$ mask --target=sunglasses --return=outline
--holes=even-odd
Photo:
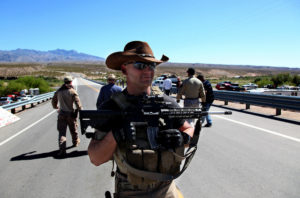
[[[135,68],[139,70],[142,70],[146,68],[147,67],[148,67],[152,70],[155,70],[157,63],[150,62],[144,63],[146,62],[134,62],[132,63],[134,67]]]

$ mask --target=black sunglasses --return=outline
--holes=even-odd
[[[145,62],[147,63],[143,62],[135,62],[133,63],[132,63],[135,68],[139,70],[142,70],[146,68],[147,67],[148,67],[152,70],[155,70],[157,63],[151,62]]]

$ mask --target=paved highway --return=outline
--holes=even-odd
[[[250,198],[254,197],[273,198],[298,198],[300,194],[300,134],[299,125],[284,122],[233,111],[233,116],[213,116],[213,127],[202,129],[197,153],[187,170],[176,182],[186,198],[197,198],[201,197],[210,198]],[[58,147],[57,142],[58,134],[56,127],[57,112],[52,109],[50,102],[45,102],[33,108],[17,114],[21,119],[13,124],[0,128],[0,198],[18,197],[45,198],[61,198],[70,197],[74,198],[89,197],[103,197],[106,190],[113,191],[113,178],[109,176],[113,164],[109,162],[99,167],[95,167],[90,163],[86,151],[89,141],[82,136],[80,146],[75,148],[69,148],[66,159],[58,159],[54,157]],[[95,109],[96,100],[100,86],[79,78],[74,82],[85,109]],[[224,109],[212,107],[211,111],[223,111]],[[70,136],[68,133],[68,146],[72,145]]]

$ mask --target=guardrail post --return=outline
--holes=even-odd
[[[246,104],[246,109],[250,109],[250,104]]]
[[[11,108],[11,113],[14,114],[15,114],[15,108],[13,108],[12,110]]]
[[[276,115],[281,115],[281,109],[280,108],[276,108]]]
[[[34,106],[33,102],[32,104],[31,102],[31,108],[35,107]]]
[[[228,101],[224,101],[224,105],[228,105]]]
[[[22,110],[25,110],[26,106],[24,106],[26,105],[22,106]]]

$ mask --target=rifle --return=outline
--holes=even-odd
[[[201,108],[171,108],[168,106],[169,102],[165,102],[163,97],[158,95],[154,96],[144,96],[140,103],[141,104],[139,109],[131,109],[126,107],[120,108],[124,111],[98,110],[79,110],[79,116],[82,134],[89,138],[93,137],[93,132],[87,131],[88,127],[95,128],[104,124],[110,119],[119,117],[126,118],[130,117],[143,116],[145,121],[143,122],[130,122],[129,126],[127,130],[128,132],[127,136],[133,141],[136,139],[136,128],[141,126],[147,128],[147,133],[148,141],[152,149],[158,149],[159,145],[156,143],[156,139],[159,128],[160,119],[198,119],[195,127],[194,136],[192,140],[192,144],[195,145],[197,144],[199,136],[201,129],[201,117],[210,114],[217,114],[230,115],[233,113],[230,111],[218,112],[212,112],[202,111]],[[124,105],[124,100],[121,104]]]

